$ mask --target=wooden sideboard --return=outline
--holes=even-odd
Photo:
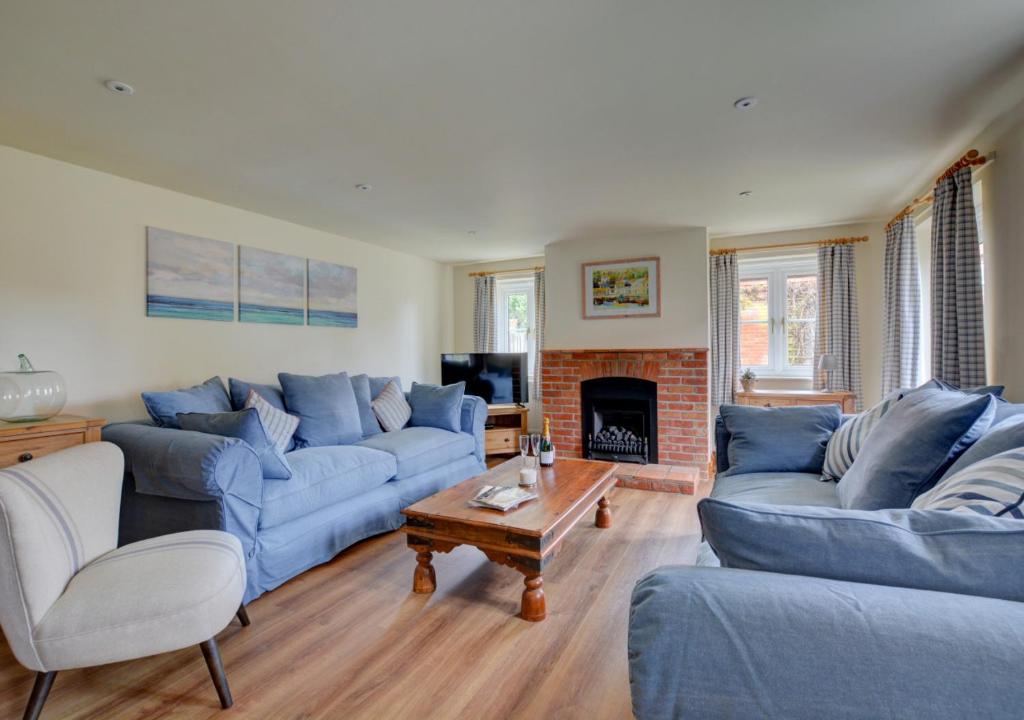
[[[507,456],[519,453],[519,436],[528,433],[527,418],[528,408],[515,405],[488,405],[488,412],[487,425],[485,432],[485,455],[490,456]]]
[[[855,413],[855,395],[847,391],[782,390],[753,390],[736,392],[736,404],[770,407],[800,406],[838,404],[844,413]]]
[[[11,423],[0,421],[0,468],[16,465],[60,450],[101,439],[101,429],[106,421],[98,418],[89,418],[70,415],[59,415],[46,420],[20,423]]]

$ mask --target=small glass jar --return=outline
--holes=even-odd
[[[57,415],[63,408],[66,402],[66,391],[64,381],[61,375],[53,371],[35,371],[25,354],[19,355],[20,369],[12,372],[0,372],[0,420],[11,422],[27,422],[43,420]]]

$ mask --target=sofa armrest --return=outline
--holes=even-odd
[[[123,544],[173,532],[198,529],[214,529],[229,532],[240,540],[247,557],[254,556],[263,490],[262,468],[256,452],[243,440],[137,423],[123,423],[107,426],[103,431],[103,438],[121,448],[125,457],[125,473],[121,507],[119,542]]]
[[[953,594],[752,571],[716,568],[664,567],[642,578],[633,591],[629,625],[629,667],[633,709],[637,719],[758,717],[762,718],[1009,717],[1024,700],[1024,689],[1016,676],[1024,660],[1024,603]]]
[[[107,426],[103,431],[103,439],[119,446],[125,455],[125,472],[132,475],[136,492],[186,500],[208,500],[231,495],[258,507],[261,503],[263,482],[261,464],[255,451],[243,440],[202,433],[135,423],[122,423]]]
[[[461,431],[474,436],[475,444],[474,454],[481,463],[485,463],[485,427],[488,414],[487,404],[481,397],[470,395],[464,395],[461,410]]]

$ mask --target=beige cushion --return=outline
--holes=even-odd
[[[130,544],[101,556],[79,572],[33,632],[35,649],[46,671],[103,664],[170,651],[197,644],[216,635],[231,621],[241,602],[245,584],[245,561],[239,540],[229,533],[203,530],[178,533]]]
[[[395,381],[391,380],[385,386],[378,396],[371,403],[371,408],[385,432],[392,432],[402,429],[410,419],[412,410],[399,386]]]

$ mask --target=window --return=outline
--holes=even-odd
[[[533,326],[535,317],[534,310],[534,282],[533,277],[500,279],[496,280],[496,343],[498,352],[529,352],[529,371],[532,378],[535,361],[534,353],[535,337]]]
[[[740,261],[740,364],[743,369],[750,368],[762,376],[810,378],[812,374],[818,303],[816,261],[814,256],[803,255],[776,259]]]

